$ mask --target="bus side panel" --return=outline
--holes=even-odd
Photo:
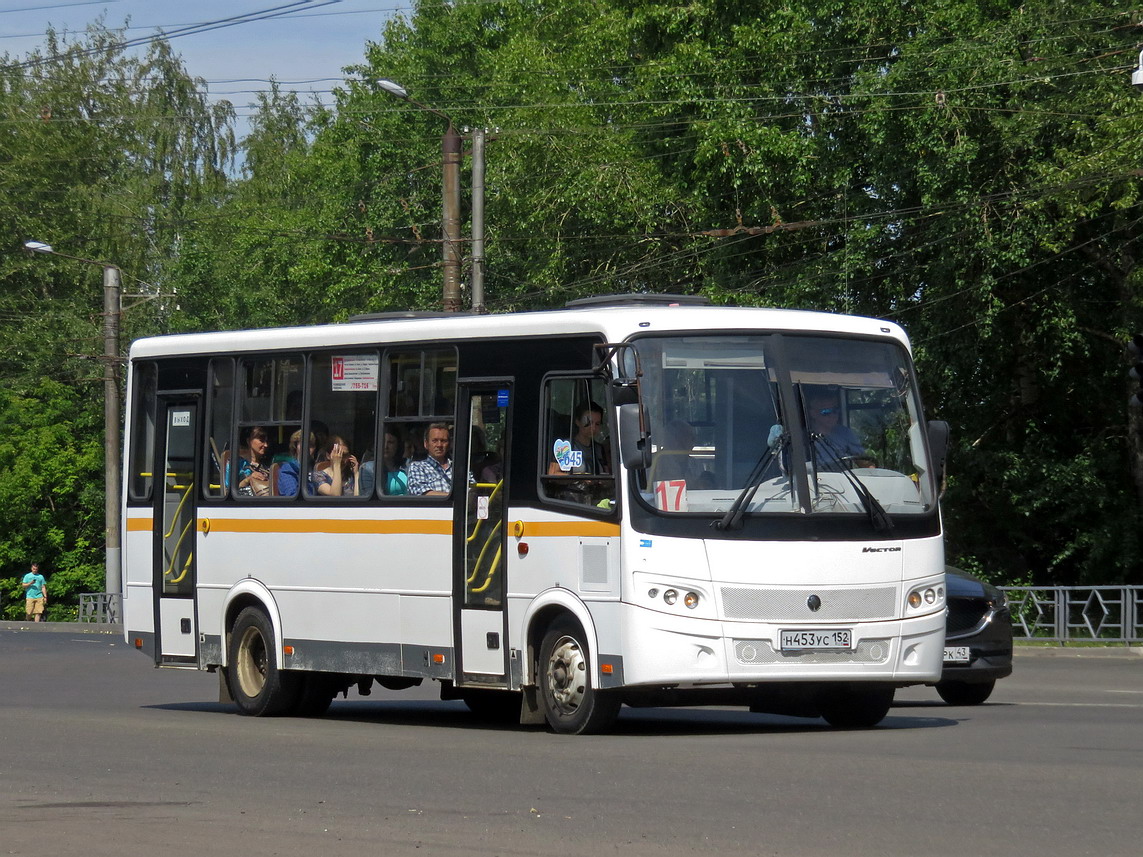
[[[227,630],[223,625],[226,598],[234,580],[255,579],[268,590],[281,619],[281,645],[294,647],[294,655],[283,663],[289,668],[397,676],[405,671],[403,646],[451,652],[451,525],[448,520],[407,519],[408,509],[375,509],[319,507],[315,505],[288,510],[264,508],[218,509],[199,544],[200,592],[203,631],[221,644]],[[414,673],[442,676],[439,668]],[[449,512],[432,510],[439,518]],[[237,557],[247,557],[239,568]]]
[[[122,608],[125,640],[128,644],[134,646],[136,640],[141,641],[140,650],[151,656],[155,656],[153,568],[153,553],[152,514],[150,509],[128,508],[122,554],[125,574]]]
[[[589,617],[582,621],[589,636],[596,632],[602,636],[599,640],[589,640],[593,662],[601,653],[611,656],[610,661],[618,663],[621,639],[619,624],[610,620],[616,615],[621,591],[619,525],[608,521],[593,520],[553,510],[518,507],[508,511],[509,519],[522,525],[522,534],[509,538],[508,592],[510,646],[522,654],[527,651],[529,629],[525,623],[534,615],[548,616],[552,612],[576,615],[572,605],[578,605]],[[537,643],[550,619],[541,618],[537,630]],[[531,663],[521,669],[525,681],[532,674]],[[552,590],[567,593],[564,597],[553,597]],[[601,613],[609,617],[601,624]]]

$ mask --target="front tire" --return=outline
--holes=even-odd
[[[995,680],[984,682],[970,683],[955,681],[942,681],[937,683],[935,687],[939,695],[947,704],[959,706],[979,705],[986,701],[990,696],[995,686]]]
[[[871,688],[838,690],[827,692],[819,701],[821,716],[834,728],[852,729],[871,728],[881,722],[891,708],[894,696],[894,688],[872,687]]]
[[[556,620],[545,635],[540,649],[539,682],[545,718],[553,732],[568,734],[587,734],[605,731],[615,722],[621,705],[620,699],[613,693],[598,690],[593,686],[585,635],[579,625],[567,619]]]
[[[279,669],[277,662],[277,647],[272,625],[267,615],[260,608],[248,607],[240,612],[231,630],[228,647],[229,663],[228,674],[231,696],[243,715],[262,716],[284,713],[295,706],[301,689],[298,674]]]

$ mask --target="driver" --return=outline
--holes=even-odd
[[[811,389],[806,397],[807,420],[814,457],[820,468],[833,469],[855,459],[868,459],[868,455],[857,435],[851,428],[840,421],[840,396],[837,388],[826,388]],[[854,463],[868,466],[867,460]]]

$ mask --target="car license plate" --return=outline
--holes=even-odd
[[[852,650],[852,629],[824,629],[780,630],[780,650],[785,651]]]
[[[969,663],[971,658],[969,647],[963,646],[945,646],[943,659],[944,663]]]

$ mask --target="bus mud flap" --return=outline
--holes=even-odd
[[[539,700],[538,687],[533,685],[522,687],[522,701],[520,719],[520,725],[543,725],[547,722]]]
[[[227,673],[227,668],[219,666],[216,671],[219,678],[219,702],[224,704],[229,703],[233,703],[233,699],[229,689]]]

